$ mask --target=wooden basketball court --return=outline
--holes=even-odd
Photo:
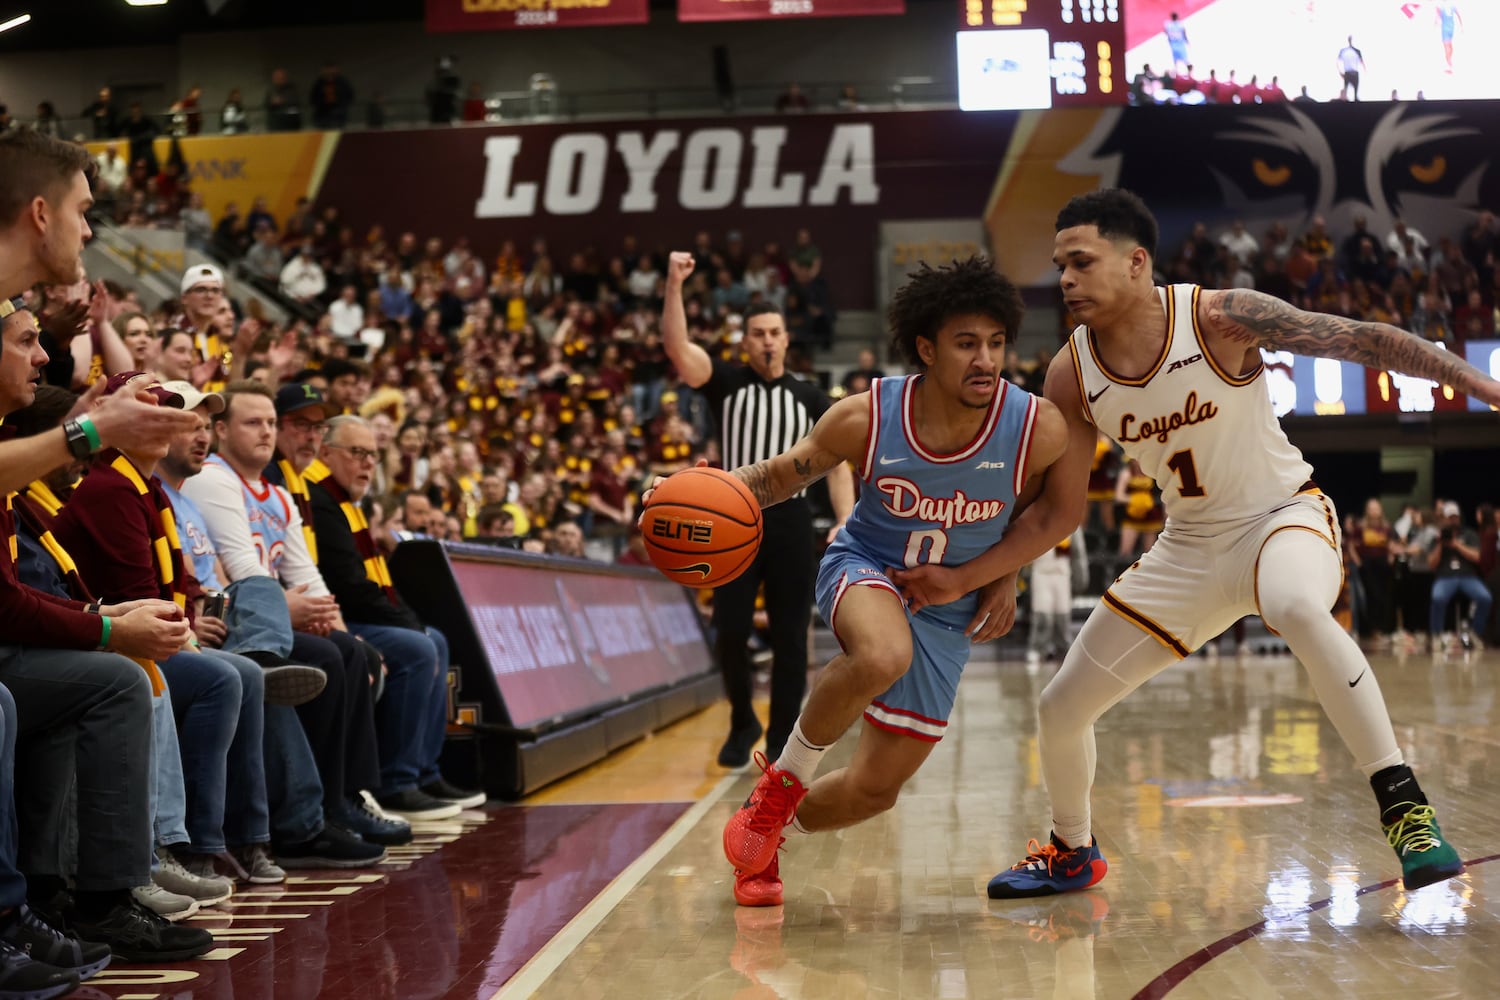
[[[981,647],[962,684],[950,734],[890,813],[846,832],[790,838],[781,859],[786,905],[754,910],[734,905],[719,830],[753,783],[752,773],[727,774],[712,763],[728,719],[722,703],[516,805],[495,805],[422,830],[418,842],[372,873],[327,873],[283,888],[240,893],[232,906],[198,916],[224,943],[215,959],[155,970],[117,965],[85,988],[117,998],[588,998],[1050,998],[1495,997],[1500,981],[1500,753],[1494,652],[1453,658],[1383,656],[1374,661],[1403,745],[1469,870],[1463,877],[1407,894],[1394,882],[1400,870],[1377,825],[1373,796],[1313,698],[1303,670],[1291,658],[1191,659],[1166,672],[1101,720],[1094,813],[1110,875],[1091,891],[1035,902],[989,902],[986,881],[1047,832],[1048,812],[1038,773],[1034,703],[1052,668],[1036,672]],[[832,767],[853,749],[853,732],[829,756]]]

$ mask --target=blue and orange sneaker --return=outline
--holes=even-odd
[[[1459,875],[1465,867],[1456,851],[1443,837],[1435,818],[1435,811],[1430,805],[1409,803],[1410,808],[1392,822],[1382,826],[1388,842],[1396,852],[1401,862],[1403,871],[1402,884],[1405,889],[1413,890]]]
[[[1045,846],[1032,839],[1028,844],[1028,855],[1024,860],[995,876],[988,884],[988,896],[992,899],[1010,899],[1046,896],[1083,889],[1100,882],[1107,872],[1107,864],[1098,848],[1095,837],[1087,847],[1070,848],[1058,840],[1054,832]]]
[[[734,873],[734,885],[733,892],[736,902],[742,907],[765,907],[781,905],[784,901],[784,887],[779,875],[779,854],[773,854],[771,862],[765,869],[757,873],[750,874],[737,869]],[[785,838],[779,838],[783,844]]]
[[[754,760],[764,772],[743,805],[727,822],[723,832],[723,843],[725,854],[731,865],[741,872],[762,873],[773,863],[781,841],[782,830],[790,823],[807,791],[799,779],[789,772],[773,767],[763,754],[756,752]]]

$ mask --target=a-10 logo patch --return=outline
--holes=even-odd
[[[654,537],[667,539],[682,540],[696,544],[707,544],[711,542],[713,533],[713,525],[711,521],[697,520],[684,520],[668,518],[658,518],[652,522],[651,530]]]

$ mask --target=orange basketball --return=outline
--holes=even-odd
[[[749,489],[738,477],[719,469],[696,467],[676,472],[657,488],[643,511],[641,526],[647,551],[654,565],[669,578],[693,588],[709,588],[729,582],[744,572],[756,555],[763,533],[762,511]]]

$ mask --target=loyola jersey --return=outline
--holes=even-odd
[[[1156,288],[1165,308],[1168,332],[1162,355],[1145,375],[1131,380],[1109,372],[1098,353],[1092,330],[1080,325],[1068,341],[1086,412],[1095,425],[1119,444],[1161,488],[1170,528],[1196,535],[1195,526],[1220,526],[1259,516],[1287,501],[1308,485],[1312,469],[1286,437],[1274,414],[1260,363],[1244,376],[1223,371],[1208,352],[1196,323],[1199,286],[1177,285]]]
[[[921,375],[874,379],[869,392],[871,412],[869,441],[859,473],[866,483],[845,528],[833,545],[850,545],[883,566],[912,567],[922,563],[957,565],[975,558],[999,540],[1025,478],[1037,403],[1034,396],[1001,379],[985,420],[974,440],[954,454],[933,454],[916,439],[912,411],[914,392]]]

